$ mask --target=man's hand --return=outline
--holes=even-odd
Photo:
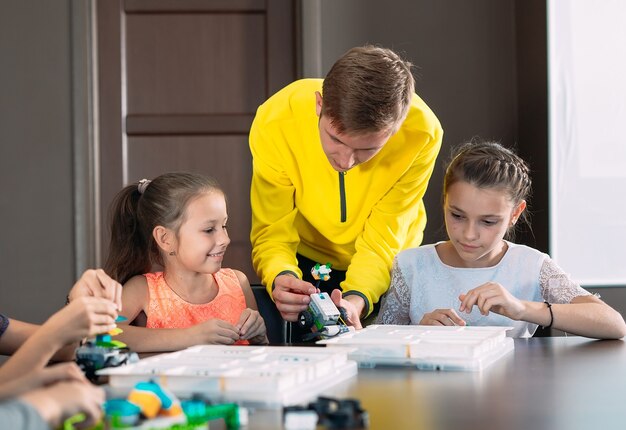
[[[353,327],[358,330],[363,328],[360,320],[360,316],[365,306],[363,298],[357,295],[349,295],[344,298],[340,289],[334,289],[331,294],[331,298],[337,307],[342,307],[345,309],[347,316],[346,324]]]
[[[317,292],[317,289],[310,283],[299,279],[291,275],[280,275],[275,278],[274,287],[272,294],[276,306],[284,320],[294,322],[298,320],[299,313],[307,309],[310,301],[310,295]]]

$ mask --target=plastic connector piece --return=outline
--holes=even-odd
[[[320,281],[328,281],[330,278],[331,266],[330,262],[323,265],[318,263],[311,269],[311,273],[314,279]]]
[[[326,429],[367,429],[369,426],[369,415],[361,406],[359,400],[355,399],[338,399],[327,397],[319,397],[316,401],[308,404],[308,406],[297,406],[287,407],[283,409],[283,419],[285,429],[302,429],[300,430],[321,428]]]

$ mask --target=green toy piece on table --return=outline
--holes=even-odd
[[[209,421],[223,419],[227,430],[235,430],[246,424],[246,410],[234,403],[214,404],[209,403],[199,398],[181,401],[173,394],[154,381],[146,381],[137,383],[126,398],[117,398],[106,401],[104,405],[104,419],[89,430],[149,429],[172,430],[194,430],[208,428]],[[85,414],[78,414],[65,421],[63,430],[75,430],[85,419]]]

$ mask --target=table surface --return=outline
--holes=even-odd
[[[321,395],[341,398],[357,398],[369,413],[370,429],[468,430],[473,429],[550,429],[626,429],[626,344],[622,341],[600,341],[571,336],[546,338],[516,339],[514,351],[481,372],[422,371],[410,368],[379,367],[372,369],[360,369],[357,376],[340,385],[324,391]],[[249,429],[281,429],[281,415],[278,410],[250,410]]]

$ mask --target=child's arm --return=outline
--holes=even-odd
[[[115,304],[117,311],[121,310],[121,285],[116,281],[110,277],[101,269],[90,269],[85,271],[69,292],[67,299],[69,303],[81,297],[100,297],[109,300]],[[53,360],[62,361],[73,360],[77,346],[74,342],[62,348],[53,356]]]
[[[16,397],[28,391],[52,384],[61,381],[73,380],[80,381],[85,381],[85,375],[75,363],[70,362],[52,365],[44,368],[36,369],[24,375],[19,376],[8,381],[0,386],[0,401],[10,398]]]
[[[570,278],[552,259],[548,258],[544,262],[541,268],[539,281],[540,281],[542,299],[552,304],[552,315],[553,327],[568,332],[588,337],[603,338],[623,338],[626,334],[626,325],[621,314],[602,301],[597,297],[590,294]]]
[[[121,305],[121,286],[107,275],[100,269],[96,270],[87,270],[75,284],[67,297],[70,302],[80,297],[92,296],[97,297],[103,297],[114,301],[119,309]],[[23,322],[16,320],[10,320],[9,327],[0,339],[0,354],[7,355],[13,355],[23,343],[39,329],[39,325]],[[76,345],[67,345],[53,355],[54,360],[72,360],[74,351]],[[76,342],[81,339],[75,339]]]
[[[240,338],[236,327],[229,323],[218,319],[211,319],[207,321],[187,328],[175,329],[160,328],[156,329],[150,328],[131,326],[127,324],[120,324],[123,332],[115,338],[125,343],[135,352],[157,352],[178,351],[195,345],[206,344],[232,345]]]
[[[144,276],[134,276],[123,285],[121,300],[123,308],[123,310],[119,313],[127,319],[128,323],[132,323],[136,319],[139,314],[147,308],[149,301],[149,293],[147,281]]]
[[[242,339],[247,340],[252,344],[269,344],[266,332],[266,327],[263,319],[259,313],[256,301],[248,280],[246,276],[242,272],[235,270],[238,279],[246,300],[247,309],[243,311],[236,327]]]
[[[393,267],[391,277],[391,284],[387,293],[383,296],[380,310],[376,322],[378,324],[410,325],[410,289],[398,265],[397,259],[394,259]]]
[[[126,343],[134,352],[157,352],[174,351],[200,344],[232,344],[240,338],[236,327],[229,323],[218,319],[212,319],[202,323],[188,328],[156,329],[132,326],[127,323],[119,323],[124,332],[119,334],[116,339]],[[149,295],[147,282],[144,276],[135,276],[124,285],[122,293],[123,310],[122,315],[132,322],[142,311],[146,312],[149,301]]]
[[[600,299],[592,295],[575,297],[569,304],[551,304],[553,319],[552,327],[559,330],[573,334],[592,338],[605,339],[618,339],[626,336],[626,325],[622,316],[616,311]],[[521,319],[526,321],[545,326],[549,325],[551,320],[550,311],[545,303],[531,302],[526,302],[526,310]]]
[[[572,299],[570,303],[556,304],[551,304],[551,310],[545,303],[520,300],[511,295],[511,293],[498,283],[489,282],[458,296],[461,301],[460,311],[470,313],[473,306],[477,306],[482,314],[486,315],[491,311],[508,317],[514,320],[520,320],[543,326],[549,326],[551,322],[555,329],[582,336],[605,339],[616,339],[626,336],[626,325],[621,315],[593,295],[578,296]]]
[[[37,369],[0,386],[0,400],[15,398],[32,406],[43,421],[38,428],[56,428],[62,420],[79,411],[85,412],[95,420],[100,416],[101,405],[104,399],[104,394],[100,389],[90,386],[83,373],[75,363],[64,363],[45,368]],[[21,425],[14,428],[27,428],[23,425],[34,426],[33,417],[29,417],[28,411],[18,407],[13,412],[18,414],[12,416],[17,420],[22,419]],[[17,421],[3,422],[3,427],[17,425]],[[2,402],[5,406],[11,404],[7,402]]]
[[[12,319],[9,319],[9,324],[6,330],[0,338],[0,354],[5,355],[13,355],[25,341],[32,335],[33,335],[40,326]]]
[[[80,424],[87,426],[95,424],[102,417],[102,405],[105,400],[105,393],[103,389],[95,386],[86,381],[63,381],[28,392],[20,396],[20,400],[31,405],[51,428],[58,428],[65,420],[78,413],[85,413],[86,419]]]
[[[8,335],[12,347],[28,332],[32,333],[12,356],[0,369],[0,382],[6,381],[36,369],[44,367],[56,352],[65,346],[89,336],[108,331],[115,327],[116,305],[112,302],[106,299],[95,297],[82,297],[74,301],[53,315],[39,328],[32,332],[32,326],[21,323],[12,328],[10,324],[3,338]],[[16,335],[11,335],[12,329],[17,329],[20,333]]]

